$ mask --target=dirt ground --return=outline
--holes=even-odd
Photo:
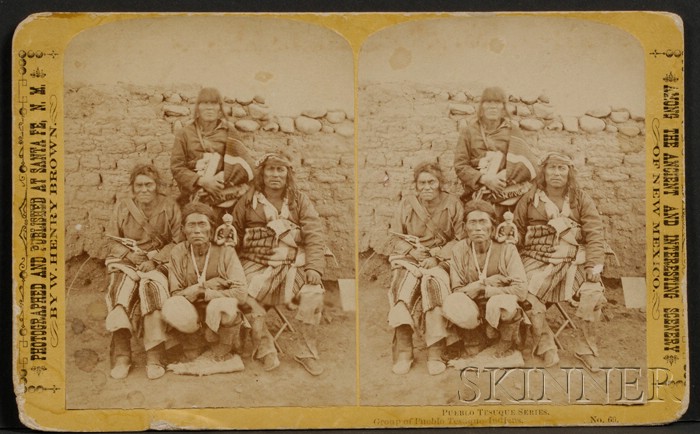
[[[320,377],[312,377],[288,354],[280,353],[281,367],[271,372],[264,372],[259,362],[251,360],[248,349],[243,356],[245,371],[201,377],[175,375],[169,372],[159,380],[148,380],[145,375],[143,351],[136,351],[131,371],[127,379],[115,380],[109,377],[109,335],[104,329],[105,308],[104,291],[107,281],[104,266],[96,259],[77,258],[67,263],[66,364],[67,385],[66,398],[69,409],[104,408],[188,408],[197,407],[344,406],[357,404],[356,384],[355,313],[341,311],[338,289],[332,282],[326,282],[326,302],[319,346],[325,371]],[[391,331],[386,322],[388,309],[387,290],[391,276],[386,258],[375,255],[360,259],[359,309],[360,367],[360,405],[379,406],[412,405],[463,405],[469,403],[504,403],[523,392],[519,374],[505,379],[497,397],[489,383],[494,379],[487,376],[466,378],[460,369],[450,367],[442,374],[430,377],[426,368],[426,353],[421,336],[414,336],[415,361],[408,375],[398,376],[391,372]],[[607,318],[601,325],[599,348],[606,367],[639,367],[643,371],[646,365],[645,312],[625,308],[620,280],[606,280]],[[546,380],[549,390],[547,397],[554,403],[573,403],[561,388],[568,368],[575,368],[572,390],[586,382],[586,398],[592,403],[603,402],[607,399],[601,385],[605,383],[604,373],[589,374],[567,348],[572,348],[574,332],[567,328],[560,336],[564,349],[559,351],[561,361],[558,367],[538,370],[531,378],[531,389],[538,390]],[[525,367],[541,367],[543,362],[524,349],[522,353]],[[290,347],[297,336],[285,331],[278,341],[283,349]],[[554,309],[549,309],[548,320],[555,330],[562,318]],[[268,324],[273,333],[278,329],[280,321],[269,314]],[[574,309],[565,304],[567,310],[573,318]],[[476,400],[474,391],[480,389],[481,396]],[[138,348],[138,340],[132,340],[132,348]],[[178,357],[177,352],[170,352],[172,358]],[[558,387],[549,387],[554,382],[560,383]]]
[[[475,399],[475,390],[480,388],[481,396],[476,402],[488,403],[489,395],[495,403],[505,403],[517,401],[523,394],[522,372],[516,372],[503,380],[504,387],[494,389],[490,382],[501,377],[483,375],[477,380],[474,373],[467,377],[457,369],[449,367],[446,372],[436,376],[427,373],[425,345],[421,336],[414,336],[414,362],[410,372],[400,376],[392,373],[391,347],[392,333],[386,322],[388,310],[387,290],[390,283],[390,272],[386,258],[377,255],[360,259],[359,311],[360,329],[360,400],[363,405],[463,405],[468,401]],[[619,280],[605,279],[607,304],[605,311],[607,319],[599,327],[599,348],[601,357],[607,367],[641,367],[640,384],[644,384],[643,379],[646,366],[646,336],[645,313],[637,309],[627,309],[624,305],[623,291]],[[540,397],[536,391],[541,389],[543,380],[548,382],[548,397],[555,403],[576,403],[576,395],[573,401],[554,383],[565,384],[566,368],[578,367],[571,376],[572,389],[574,393],[585,382],[586,398],[593,402],[603,402],[608,398],[602,390],[605,380],[604,373],[590,374],[567,348],[573,348],[574,332],[568,328],[559,336],[564,349],[559,351],[561,361],[558,367],[542,369],[531,375],[531,391],[527,395]],[[526,367],[542,367],[542,359],[531,357],[529,349],[524,349],[522,353]],[[554,330],[561,324],[561,317],[555,308],[550,308],[547,314],[548,321]],[[610,402],[616,402],[615,377],[620,371],[611,372]],[[574,308],[564,303],[567,311],[575,321]]]
[[[280,368],[266,373],[258,361],[251,360],[248,344],[243,355],[245,371],[200,377],[176,375],[169,371],[159,380],[148,380],[145,371],[145,355],[143,350],[135,352],[130,373],[124,380],[113,380],[109,375],[109,334],[104,327],[104,320],[107,314],[104,299],[107,282],[105,268],[99,260],[83,257],[70,260],[66,267],[67,302],[66,311],[66,405],[70,409],[124,408],[264,407],[273,406],[332,406],[355,405],[357,400],[356,389],[355,312],[345,312],[341,310],[337,283],[324,281],[326,288],[324,315],[319,335],[318,345],[325,372],[318,377],[311,376],[287,353],[280,354]],[[278,341],[283,351],[291,346],[297,334],[285,331]],[[280,322],[271,311],[268,317],[268,325],[273,333],[279,328]],[[132,349],[139,348],[139,342],[132,338]],[[176,359],[178,351],[171,351],[168,356]],[[290,320],[294,317],[294,312],[284,311]]]

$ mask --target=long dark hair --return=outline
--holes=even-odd
[[[211,102],[219,104],[220,115],[219,113],[220,119],[228,120],[228,119],[224,109],[223,100],[222,96],[218,89],[211,87],[206,87],[201,89],[196,100],[194,111],[194,115],[195,123],[199,122],[200,115],[199,108],[200,104],[206,102]]]
[[[429,173],[436,177],[440,183],[439,190],[442,191],[445,184],[445,180],[444,175],[441,168],[436,162],[432,161],[425,161],[418,164],[414,169],[414,184],[417,183],[418,178],[421,173]]]
[[[478,119],[483,122],[484,111],[483,110],[483,105],[485,101],[497,101],[502,103],[502,115],[504,119],[510,119],[510,115],[506,108],[507,98],[505,93],[503,89],[499,87],[488,87],[490,88],[485,88],[482,94],[477,111]]]
[[[568,165],[569,169],[568,176],[565,189],[565,192],[570,193],[570,196],[575,196],[579,190],[579,187],[576,179],[577,173],[575,166],[571,165]],[[548,160],[548,159],[540,164],[536,175],[533,182],[538,189],[545,191],[546,187],[545,170]]]
[[[142,175],[147,176],[154,180],[156,184],[156,193],[160,194],[162,186],[162,180],[160,174],[153,164],[138,164],[131,170],[129,184],[133,192],[133,186],[137,176]]]
[[[285,189],[284,194],[288,197],[292,197],[296,191],[296,186],[294,172],[293,168],[291,164],[292,159],[288,153],[282,150],[279,150],[272,153],[272,156],[277,155],[282,159],[286,160],[291,163],[286,166],[288,170],[285,182]],[[265,189],[264,180],[264,168],[270,158],[265,158],[257,167],[253,183],[256,190],[264,193]]]

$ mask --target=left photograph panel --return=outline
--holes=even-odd
[[[164,16],[121,20],[87,27],[69,42],[63,55],[65,282],[65,396],[67,409],[188,408],[226,408],[282,406],[309,407],[354,405],[356,400],[354,172],[353,59],[349,44],[334,32],[312,24],[277,18],[229,16]]]

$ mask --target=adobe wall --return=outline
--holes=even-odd
[[[448,179],[448,190],[461,195],[461,189],[453,169],[453,150],[458,138],[458,124],[475,116],[479,100],[478,93],[418,84],[360,84],[358,117],[359,227],[359,252],[373,252],[388,255],[389,222],[403,193],[413,190],[412,167],[426,159],[437,159]],[[521,127],[538,157],[549,151],[564,151],[573,156],[578,172],[578,182],[594,199],[604,219],[607,240],[619,259],[619,265],[611,258],[606,265],[606,275],[611,277],[628,276],[643,276],[645,272],[645,118],[631,113],[625,108],[606,105],[589,110],[586,115],[579,117],[563,117],[558,115],[546,95],[511,96],[507,108],[513,119]]]
[[[113,86],[65,86],[65,192],[66,260],[84,253],[101,259],[106,255],[104,232],[116,200],[129,194],[128,183],[130,169],[137,163],[152,162],[161,172],[171,193],[177,197],[177,188],[170,171],[170,155],[175,137],[174,132],[191,119],[199,87],[195,86],[161,89],[121,84]],[[354,278],[354,133],[353,116],[341,110],[312,109],[301,107],[297,116],[278,117],[261,96],[240,96],[236,98],[225,96],[226,108],[254,158],[273,149],[284,148],[294,157],[296,179],[300,188],[308,194],[322,218],[328,245],[338,262],[328,257],[325,279]]]

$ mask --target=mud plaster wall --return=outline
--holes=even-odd
[[[389,253],[388,233],[389,223],[402,194],[413,190],[413,167],[425,159],[437,159],[447,177],[449,191],[462,194],[453,169],[453,150],[458,138],[458,124],[476,116],[480,88],[473,93],[457,89],[406,83],[396,84],[367,84],[360,85],[358,118],[359,228],[359,252],[374,251],[385,256]],[[553,150],[568,152],[574,159],[578,172],[578,182],[593,198],[603,216],[607,241],[619,259],[618,266],[611,255],[606,262],[606,277],[643,276],[645,272],[645,156],[644,117],[630,113],[626,108],[606,105],[589,110],[584,117],[560,117],[545,94],[526,96],[511,96],[506,108],[519,125],[538,156]]]
[[[160,89],[125,85],[107,86],[73,86],[65,88],[65,194],[66,260],[84,253],[97,258],[104,258],[106,254],[104,232],[116,200],[129,194],[129,174],[135,163],[152,162],[164,178],[169,192],[176,196],[178,191],[170,170],[170,156],[175,137],[174,132],[191,119],[199,86],[180,86],[176,89]],[[338,261],[327,255],[326,279],[354,278],[354,129],[352,115],[342,111],[302,107],[296,116],[277,117],[262,96],[247,96],[235,98],[226,96],[225,105],[243,140],[255,158],[274,149],[284,148],[293,156],[296,179],[299,187],[308,194],[322,218],[328,247]]]

